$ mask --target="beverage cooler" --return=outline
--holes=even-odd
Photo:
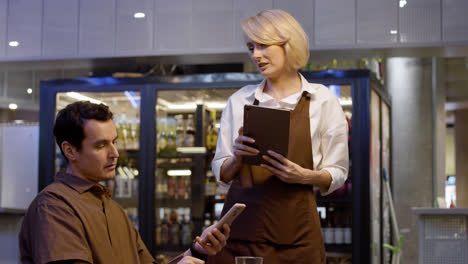
[[[83,78],[68,80],[41,81],[40,102],[40,140],[39,191],[52,182],[56,172],[65,168],[66,164],[54,140],[52,130],[56,113],[67,104],[80,100],[87,100],[108,105],[113,113],[118,135],[119,160],[115,179],[102,183],[113,190],[113,197],[126,211],[152,254],[163,261],[182,252],[189,247],[195,236],[200,234],[203,229],[219,219],[225,197],[218,189],[211,165],[214,155],[221,114],[228,97],[244,85],[258,83],[263,79],[259,74],[245,73],[224,73],[140,78]],[[391,176],[390,133],[390,103],[379,81],[372,78],[369,71],[362,70],[303,72],[308,81],[324,84],[338,96],[349,124],[350,165],[349,176],[344,186],[328,196],[322,196],[316,191],[316,196],[328,258],[332,261],[350,260],[354,263],[389,263],[391,257],[381,244],[391,242],[389,211],[382,188],[381,176],[383,169]]]

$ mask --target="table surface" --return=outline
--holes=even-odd
[[[420,215],[468,215],[468,208],[412,208],[412,212],[415,214]]]

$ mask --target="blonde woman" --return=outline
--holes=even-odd
[[[234,263],[234,256],[262,256],[265,264],[294,263],[325,263],[325,253],[318,213],[313,190],[314,186],[318,187],[325,196],[342,186],[347,177],[348,164],[347,125],[344,114],[337,98],[323,85],[310,83],[297,71],[307,63],[309,56],[308,38],[301,26],[291,15],[281,10],[266,10],[242,21],[242,26],[246,36],[246,42],[251,58],[265,79],[260,84],[245,86],[231,96],[223,112],[216,153],[212,165],[214,173],[221,184],[229,189],[222,215],[236,202],[246,203],[247,208],[234,222],[231,227],[231,235],[227,246],[215,256],[209,258],[208,263]],[[255,139],[243,136],[243,108],[245,104],[292,109],[288,157],[270,151],[268,156],[262,156],[266,163],[259,166],[249,166],[242,163],[242,157],[258,155],[258,151],[244,143],[253,143]]]

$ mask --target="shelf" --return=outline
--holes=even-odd
[[[113,197],[112,199],[118,203],[123,207],[126,208],[130,207],[134,207],[138,208],[138,198],[137,196],[133,196],[131,197]]]
[[[161,162],[163,163],[156,164],[156,168],[164,168],[168,169],[179,168],[192,169],[190,168],[194,167],[194,163],[192,162],[177,162],[173,163],[169,162]]]
[[[0,214],[3,215],[23,215],[25,214],[27,210],[25,209],[6,208],[0,208]]]
[[[339,198],[335,198],[331,197],[332,198],[324,197],[318,197],[316,198],[316,202],[317,204],[330,203],[352,203],[352,198],[350,197]]]
[[[185,245],[187,246],[181,245],[158,245],[157,247],[157,251],[159,254],[163,252],[179,252],[181,253],[185,251],[189,248],[190,248],[190,245]]]
[[[161,152],[156,156],[160,159],[182,158],[192,158],[198,156],[214,156],[214,153],[212,152],[198,153],[190,153],[172,152]]]
[[[188,199],[176,199],[166,198],[162,198],[157,201],[157,205],[162,208],[169,208],[190,207],[192,206],[192,202]]]
[[[325,244],[325,248],[327,253],[330,252],[350,253],[352,252],[352,244]]]
[[[139,156],[139,150],[137,149],[119,149],[118,151],[120,156],[125,157],[134,158],[138,158]]]

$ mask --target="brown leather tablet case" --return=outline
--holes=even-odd
[[[259,166],[262,163],[267,163],[262,157],[262,155],[268,155],[266,150],[272,150],[288,158],[289,128],[290,130],[290,110],[265,107],[253,105],[244,105],[244,126],[243,131],[244,135],[256,139],[254,144],[245,143],[261,151],[257,156],[243,156],[243,162],[250,165],[255,165]]]

